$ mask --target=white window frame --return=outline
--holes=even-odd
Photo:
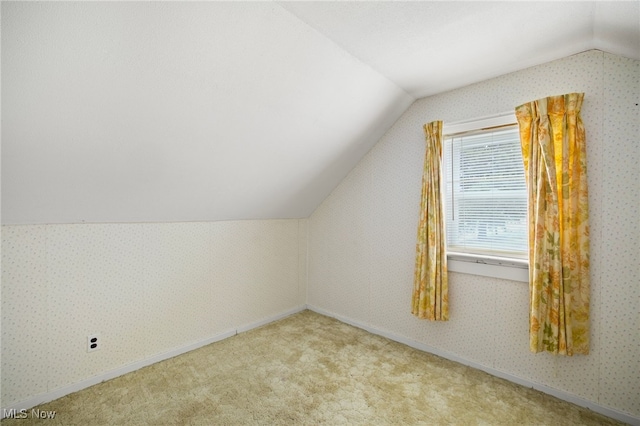
[[[476,254],[452,252],[447,251],[447,266],[449,271],[505,279],[514,281],[529,282],[529,265],[527,259],[507,258],[480,254]],[[443,126],[443,136],[469,131],[485,129],[517,123],[515,113],[510,112],[487,117],[465,121],[456,122],[449,124],[445,122]]]

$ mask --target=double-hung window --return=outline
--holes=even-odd
[[[512,114],[486,120],[464,123],[452,126],[445,126],[443,133],[443,175],[445,195],[444,199],[446,223],[447,249],[450,270],[524,281],[528,280],[527,267],[527,193],[518,127]]]

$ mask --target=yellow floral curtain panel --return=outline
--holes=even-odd
[[[426,150],[422,182],[422,193],[416,252],[416,261],[414,277],[414,288],[412,296],[412,314],[423,319],[448,321],[448,291],[444,225],[444,214],[442,206],[442,193],[441,189],[443,144],[442,139],[442,120],[423,125],[426,137]]]
[[[560,355],[589,354],[589,240],[585,132],[580,114],[584,93],[571,93],[537,100],[517,107],[516,114],[519,126],[528,193],[530,310],[530,348],[532,352],[545,351]]]

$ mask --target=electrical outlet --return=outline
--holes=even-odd
[[[101,342],[99,334],[93,334],[88,336],[87,341],[87,352],[92,352],[100,349],[101,345]]]

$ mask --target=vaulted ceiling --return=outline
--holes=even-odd
[[[2,223],[45,223],[199,221],[307,217],[416,99],[591,49],[599,49],[640,60],[640,3],[634,2],[128,2],[2,2]]]

